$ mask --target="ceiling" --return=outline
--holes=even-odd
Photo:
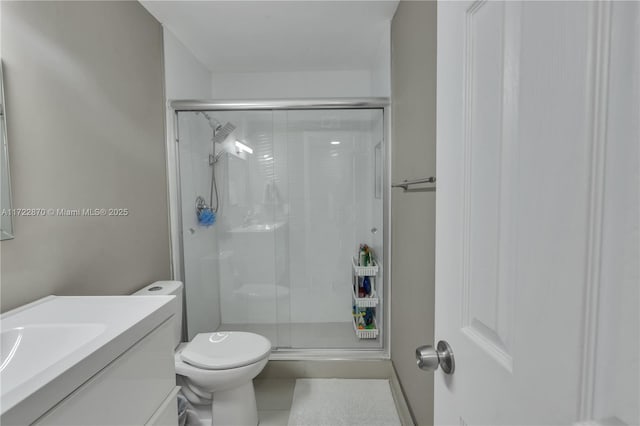
[[[297,0],[293,1],[242,1],[164,1],[140,0],[144,7],[165,26],[212,72],[252,72],[330,70],[358,70],[369,69],[373,66],[379,49],[388,45],[383,42],[389,37],[389,25],[398,4],[398,0],[320,1]]]

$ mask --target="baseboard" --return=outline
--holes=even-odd
[[[389,379],[392,395],[394,399],[399,416],[403,426],[416,426],[412,416],[404,395],[404,393],[395,369],[392,364],[391,369],[391,376]]]

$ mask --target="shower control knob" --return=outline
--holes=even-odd
[[[371,228],[371,233],[376,234],[378,230],[376,227],[372,227],[374,228]]]
[[[423,346],[416,348],[416,358],[418,367],[423,370],[432,372],[437,370],[439,366],[440,366],[445,374],[453,374],[455,367],[454,357],[453,352],[449,344],[446,341],[442,340],[437,343],[436,349],[430,345]]]

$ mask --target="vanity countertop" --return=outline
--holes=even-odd
[[[172,304],[177,302],[173,296],[49,296],[0,315],[1,346],[0,373],[0,423],[7,424],[22,423],[31,424],[59,401],[61,396],[68,395],[172,316]]]

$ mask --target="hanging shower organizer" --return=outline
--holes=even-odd
[[[376,279],[379,269],[377,262],[373,259],[372,261],[373,265],[367,266],[359,266],[356,257],[352,258],[353,278],[352,288],[353,316],[353,324],[355,332],[358,338],[363,339],[374,339],[378,337],[379,331],[376,318],[378,305],[380,300],[377,292]],[[359,287],[365,277],[369,278],[371,289],[370,294],[363,297],[359,297]],[[364,328],[358,328],[359,318],[365,318],[370,314],[372,318],[371,324]]]

